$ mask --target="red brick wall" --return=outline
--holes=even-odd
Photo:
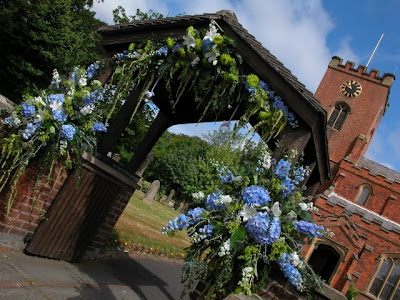
[[[387,97],[389,90],[388,86],[381,84],[382,80],[376,77],[376,72],[372,71],[370,75],[363,74],[364,68],[360,67],[356,70],[352,69],[352,64],[348,63],[344,66],[332,67],[328,68],[315,94],[316,98],[321,102],[322,106],[330,112],[332,107],[338,102],[344,102],[348,104],[351,109],[351,114],[348,115],[340,131],[328,127],[329,149],[331,161],[339,162],[343,158],[350,153],[353,146],[358,136],[362,134],[366,136],[369,143],[372,131],[378,126],[380,113],[385,106]],[[342,96],[340,92],[340,85],[350,79],[359,81],[362,86],[362,94],[355,98],[350,98]],[[364,148],[359,155],[363,155],[368,147]],[[359,158],[355,156],[355,161]]]
[[[37,180],[38,166],[34,164],[28,168],[18,181],[17,186],[17,193],[12,205],[9,216],[6,215],[6,209],[8,200],[10,195],[9,191],[0,195],[0,205],[2,209],[0,212],[0,231],[6,233],[21,235],[25,235],[28,233],[33,233],[36,229],[39,223],[44,216],[46,211],[50,206],[67,177],[67,171],[56,164],[48,182],[46,178],[42,178],[40,183],[35,190],[35,184]]]

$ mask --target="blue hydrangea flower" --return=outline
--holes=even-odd
[[[270,200],[270,196],[268,190],[262,187],[253,185],[248,187],[247,187],[242,191],[242,195],[244,202],[250,206],[261,206],[269,202]]]
[[[156,52],[156,55],[159,56],[167,56],[168,52],[168,48],[164,46],[164,47],[159,48]]]
[[[290,162],[283,159],[281,159],[278,163],[275,169],[275,173],[279,178],[283,179],[288,176],[290,171],[291,165],[291,163]]]
[[[217,200],[220,199],[223,194],[222,191],[216,191],[207,196],[206,203],[205,202],[206,207],[212,210],[218,210],[225,206],[225,204],[221,203],[216,203]]]
[[[22,114],[26,117],[28,118],[32,116],[35,112],[35,110],[36,110],[34,105],[31,105],[26,102],[22,104]]]
[[[22,137],[26,140],[30,139],[31,137],[40,126],[40,124],[38,124],[28,123],[26,128],[22,134]]]
[[[226,167],[224,167],[221,169],[221,173],[224,174],[220,176],[221,180],[222,183],[227,184],[231,183],[235,180],[235,176],[231,170],[226,170]]]
[[[67,120],[67,116],[63,111],[59,110],[54,110],[52,113],[52,115],[55,121],[60,122],[65,122]]]
[[[301,273],[290,263],[290,257],[287,253],[283,253],[280,259],[276,260],[282,270],[284,274],[285,277],[290,281],[292,285],[296,287],[297,290],[302,291],[303,289],[303,281]]]
[[[73,139],[76,132],[76,130],[74,126],[72,125],[62,125],[61,129],[61,133],[60,138],[66,140],[71,140]]]
[[[202,234],[202,237],[203,239],[209,237],[207,238],[212,237],[212,233],[213,229],[211,225],[208,224],[198,229],[198,232]]]
[[[107,132],[107,130],[106,126],[102,123],[96,123],[92,126],[92,130],[96,132]]]
[[[319,237],[323,236],[324,228],[323,226],[318,225],[304,221],[297,221],[299,222],[294,222],[293,224],[298,232],[301,233],[313,236],[314,237]]]
[[[260,212],[249,218],[247,223],[245,227],[250,236],[258,243],[263,245],[265,244],[269,245],[273,243],[276,239],[280,238],[281,228],[279,217],[275,217],[271,220],[267,212]]]
[[[206,211],[204,208],[197,207],[197,208],[192,209],[187,212],[187,216],[189,217],[189,221],[188,222],[189,226],[192,226],[196,224],[201,221],[201,214]]]
[[[209,52],[211,49],[213,45],[213,43],[210,38],[204,38],[202,41],[202,49],[203,53]]]

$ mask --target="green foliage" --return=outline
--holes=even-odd
[[[120,6],[117,7],[117,8],[113,10],[113,21],[115,24],[128,23],[133,21],[146,20],[154,19],[163,18],[163,15],[150,9],[146,12],[143,12],[139,9],[136,10],[136,14],[134,15],[127,15],[124,7]]]
[[[13,1],[0,1],[0,77],[1,93],[15,102],[19,102],[23,94],[35,92],[46,87],[50,84],[49,79],[55,67],[60,73],[68,74],[76,65],[87,65],[99,58],[100,54],[99,42],[101,37],[95,30],[103,23],[94,17],[94,12],[90,11],[87,5],[91,5],[93,1],[73,0],[44,0],[38,1],[17,0]]]
[[[351,284],[345,296],[347,297],[347,299],[351,300],[355,300],[357,295],[359,295],[359,291],[355,288],[353,284]]]

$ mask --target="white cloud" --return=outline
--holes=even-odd
[[[344,59],[344,61],[351,61],[357,63],[361,63],[360,60],[359,56],[354,52],[350,45],[351,41],[351,37],[347,37],[340,41],[340,46],[335,55],[336,55]]]

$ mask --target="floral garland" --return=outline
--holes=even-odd
[[[56,69],[53,73],[53,77],[49,87],[35,97],[28,95],[24,97],[25,101],[20,105],[8,116],[3,119],[0,144],[1,152],[0,163],[1,167],[0,178],[0,193],[7,186],[11,191],[6,210],[9,212],[16,191],[15,188],[19,177],[25,170],[32,158],[38,155],[42,158],[40,166],[42,170],[39,175],[50,174],[56,161],[63,162],[66,167],[70,168],[79,161],[83,150],[94,155],[99,133],[107,131],[106,117],[113,106],[113,91],[108,87],[102,87],[100,81],[94,79],[100,68],[100,64],[96,62],[85,69],[76,67],[68,78],[61,78]]]
[[[193,92],[197,107],[203,110],[199,122],[208,114],[217,118],[222,111],[233,109],[245,100],[247,107],[240,119],[238,128],[246,125],[250,119],[257,120],[252,130],[261,130],[261,134],[264,140],[268,140],[278,135],[283,129],[287,123],[294,127],[298,126],[298,122],[293,114],[273,90],[255,74],[246,74],[246,67],[240,55],[235,52],[235,45],[233,40],[218,32],[219,25],[212,20],[207,31],[198,31],[190,26],[183,37],[174,39],[170,38],[157,42],[148,40],[137,44],[130,44],[129,49],[114,56],[117,66],[111,81],[116,87],[117,94],[124,99],[128,94],[133,86],[143,86],[142,95],[139,100],[134,113],[135,114],[142,101],[150,100],[154,95],[154,88],[162,78],[169,93],[171,107],[175,108],[185,92]]]
[[[202,296],[207,298],[224,297],[231,293],[253,295],[266,286],[275,267],[280,269],[298,291],[309,291],[321,281],[313,272],[301,255],[302,244],[310,239],[333,233],[313,223],[310,212],[317,209],[300,195],[303,188],[301,183],[309,174],[309,170],[294,161],[296,150],[278,161],[270,157],[271,153],[266,151],[264,157],[260,158],[257,167],[249,165],[236,173],[220,166],[221,185],[218,190],[206,196],[202,191],[192,194],[195,200],[203,199],[203,207],[197,207],[171,220],[161,231],[165,234],[171,234],[177,230],[187,229],[192,244],[188,250],[184,265],[183,280],[186,285],[186,292],[193,289],[194,279],[202,279],[208,284]]]

